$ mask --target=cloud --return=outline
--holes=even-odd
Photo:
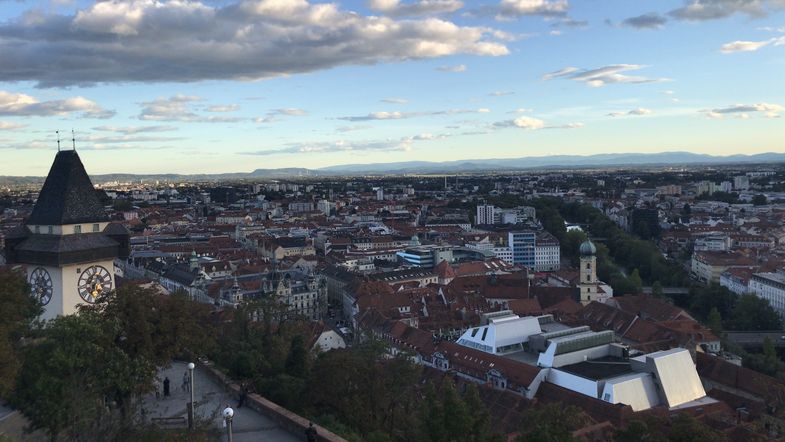
[[[204,110],[208,112],[220,113],[233,112],[239,110],[240,106],[236,104],[231,104],[227,105],[214,105],[206,107]]]
[[[447,72],[451,72],[455,73],[464,72],[467,70],[467,66],[464,64],[459,64],[461,65],[447,66],[441,66],[437,68],[438,71]]]
[[[720,51],[726,54],[740,52],[751,52],[756,51],[761,48],[770,45],[778,46],[785,45],[785,36],[762,41],[736,41],[725,44],[721,46]]]
[[[407,151],[411,150],[414,144],[420,142],[425,142],[449,137],[449,134],[444,134],[436,135],[429,133],[416,134],[418,135],[404,137],[396,139],[372,140],[361,140],[357,141],[343,140],[324,142],[292,143],[280,148],[259,150],[246,152],[241,152],[242,154],[263,156],[274,155],[285,155],[311,153],[358,152],[386,152]]]
[[[335,3],[310,3],[306,0],[243,0],[220,7],[198,1],[167,0],[108,0],[95,3],[72,14],[34,12],[0,22],[0,46],[4,55],[0,67],[0,82],[33,81],[40,87],[57,87],[103,83],[146,82],[190,82],[206,80],[256,80],[299,73],[311,72],[347,65],[363,65],[435,58],[459,54],[483,56],[504,56],[510,51],[490,27],[464,26],[437,18],[399,20],[383,16],[367,16],[341,8]]]
[[[525,116],[522,116],[512,120],[508,120],[500,122],[494,124],[494,126],[499,127],[515,127],[530,130],[534,130],[541,129],[545,127],[545,122],[542,120],[537,118]]]
[[[708,118],[716,119],[720,119],[727,115],[736,115],[736,116],[744,119],[749,118],[749,113],[762,113],[769,118],[778,118],[780,113],[785,112],[785,107],[779,104],[763,103],[758,103],[754,104],[736,104],[722,108],[717,108],[709,110],[701,110]]]
[[[576,29],[580,29],[584,28],[588,26],[589,22],[585,20],[577,20],[567,17],[565,17],[553,22],[550,26],[555,28],[562,27],[567,27]]]
[[[229,123],[243,121],[238,117],[210,116],[205,116],[195,113],[193,104],[203,100],[201,97],[178,94],[168,98],[160,97],[150,101],[142,102],[142,110],[138,118],[147,121],[169,121],[190,122],[213,123]]]
[[[9,122],[4,121],[0,121],[0,131],[9,130],[15,130],[20,129],[26,127],[26,125],[25,124]]]
[[[101,131],[114,132],[124,134],[130,134],[154,132],[159,132],[176,131],[178,127],[165,125],[158,125],[154,126],[132,126],[128,127],[106,126],[98,126],[91,129],[95,131]]]
[[[631,64],[618,64],[605,66],[593,69],[581,69],[573,67],[568,67],[554,72],[543,74],[542,80],[550,80],[558,78],[565,78],[584,83],[591,87],[601,87],[608,84],[627,83],[637,84],[670,81],[666,78],[651,78],[621,74],[623,72],[642,69],[648,66]]]
[[[785,3],[781,0],[685,0],[685,6],[672,10],[668,14],[678,20],[697,21],[701,21],[719,19],[725,18],[737,14],[745,14],[750,17],[757,18],[765,17],[770,13],[780,9],[785,8]]]
[[[406,104],[410,101],[409,100],[402,98],[387,98],[379,100],[381,101],[381,102],[393,104]]]
[[[560,17],[566,15],[568,8],[568,0],[501,0],[496,17],[497,20],[508,20],[529,15],[538,15],[550,17]]]
[[[454,12],[463,7],[463,2],[456,0],[421,0],[410,3],[402,4],[400,0],[369,0],[368,5],[370,9],[392,17],[406,16],[429,15]]]
[[[338,120],[350,121],[354,122],[359,121],[390,120],[396,120],[420,117],[424,117],[446,115],[452,115],[476,113],[489,113],[491,109],[485,108],[480,108],[476,109],[453,109],[437,111],[406,112],[394,111],[393,112],[385,111],[372,112],[366,115],[338,117]]]
[[[368,125],[352,125],[350,126],[340,126],[336,128],[337,133],[338,132],[343,132],[341,133],[351,132],[368,129],[372,128],[374,126]]]
[[[77,141],[97,144],[118,144],[139,143],[162,142],[182,140],[182,137],[147,136],[143,136],[132,134],[125,135],[110,136],[96,135],[89,135],[85,137],[80,137]]]
[[[585,127],[585,124],[581,122],[575,122],[573,123],[569,123],[561,125],[553,126],[547,126],[543,128],[545,129],[577,129]]]
[[[618,111],[609,113],[606,115],[612,117],[631,116],[639,116],[650,115],[654,113],[652,110],[644,108],[638,108],[625,112],[620,112]]]
[[[495,91],[488,94],[490,96],[498,97],[505,96],[513,95],[516,93],[513,91]]]
[[[667,22],[666,18],[654,12],[650,12],[639,16],[628,18],[622,21],[622,25],[639,29],[657,29],[663,26]]]
[[[105,109],[96,103],[92,101],[80,96],[59,100],[39,101],[35,98],[25,94],[0,91],[0,116],[70,116],[75,114],[82,118],[92,118],[103,119],[110,118],[115,115],[114,111]]]
[[[289,116],[304,116],[308,115],[308,112],[302,109],[298,108],[277,108],[279,109],[274,109],[269,112],[267,116],[274,116],[278,115]]]

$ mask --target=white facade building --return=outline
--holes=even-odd
[[[751,276],[749,283],[749,291],[768,301],[771,306],[779,313],[781,318],[785,319],[785,271],[781,270],[777,272],[763,273],[756,273]]]

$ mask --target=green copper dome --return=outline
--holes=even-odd
[[[596,254],[596,248],[594,244],[589,240],[585,240],[580,246],[579,251],[581,256],[591,256]]]

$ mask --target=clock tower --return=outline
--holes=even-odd
[[[598,292],[599,283],[596,274],[596,246],[588,239],[581,244],[579,249],[580,257],[580,280],[578,285],[580,290],[580,300],[581,304],[586,305],[593,300],[597,301],[601,299]]]
[[[50,319],[75,312],[78,305],[85,303],[92,303],[115,288],[114,258],[127,258],[129,246],[129,232],[120,224],[110,223],[100,199],[75,150],[58,151],[32,212],[24,226],[8,236],[6,243],[7,254],[10,262],[20,264],[25,268],[32,295],[42,303],[44,309],[41,318]]]

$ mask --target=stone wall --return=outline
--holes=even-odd
[[[272,402],[257,394],[253,393],[248,395],[246,402],[246,406],[262,414],[275,422],[282,428],[294,435],[300,436],[302,440],[306,440],[305,431],[308,427],[310,422],[309,420],[286,409]],[[227,376],[212,366],[200,363],[200,365],[210,377],[217,382],[223,385],[239,399],[241,387]],[[314,427],[317,431],[317,440],[324,442],[347,442],[345,439],[314,423]]]

